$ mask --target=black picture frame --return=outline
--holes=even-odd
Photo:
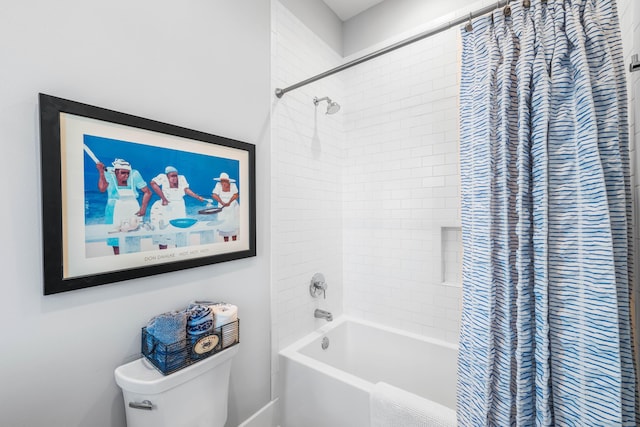
[[[39,98],[40,121],[44,295],[52,294],[206,265],[256,256],[256,232],[255,145],[248,143],[40,93]],[[162,178],[172,176],[173,169],[177,169],[179,183],[170,199],[159,184],[160,193],[155,191],[152,182],[170,184]],[[141,186],[143,182],[151,193],[144,214],[140,216],[147,191]],[[138,202],[139,212],[129,214],[134,205]],[[198,197],[188,195],[185,185]],[[215,200],[214,189],[222,200]],[[165,194],[166,205],[158,194]],[[128,174],[124,181],[117,179]]]

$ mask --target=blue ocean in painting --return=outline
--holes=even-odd
[[[106,167],[110,167],[115,158],[121,158],[127,160],[133,168],[139,171],[152,193],[144,220],[148,222],[151,205],[159,198],[151,188],[150,183],[151,179],[164,171],[166,166],[174,166],[180,175],[184,175],[189,183],[190,189],[204,198],[211,198],[212,191],[217,181],[213,180],[223,172],[227,173],[231,178],[236,180],[236,184],[240,189],[239,170],[239,161],[231,159],[151,146],[89,135],[84,135],[84,143]],[[98,192],[98,182],[99,174],[93,159],[85,152],[84,156],[85,224],[88,225],[104,223],[107,193]],[[201,220],[211,220],[208,215],[199,215],[198,211],[207,207],[206,202],[201,202],[185,194],[184,198],[188,216]],[[137,200],[141,201],[142,192]]]

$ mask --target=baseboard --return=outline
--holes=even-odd
[[[279,425],[277,406],[278,398],[276,398],[263,407],[255,413],[249,418],[237,427],[278,427]]]

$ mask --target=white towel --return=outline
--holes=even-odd
[[[218,303],[210,306],[214,314],[214,327],[218,328],[235,321],[238,319],[238,309],[235,305],[224,303]],[[225,348],[237,342],[238,340],[238,323],[233,324],[222,328],[222,347]]]
[[[377,382],[370,393],[370,409],[371,427],[453,427],[457,426],[456,412],[452,409],[409,392],[383,382]]]
[[[190,303],[189,307],[196,305],[203,305],[207,306],[211,309],[214,316],[214,330],[221,332],[222,349],[238,342],[239,337],[238,324],[238,307],[229,303],[201,300],[197,300]],[[236,323],[222,328],[222,330],[217,329],[232,322],[236,322]]]

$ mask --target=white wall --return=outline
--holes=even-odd
[[[269,200],[270,11],[269,2],[259,0],[230,2],[220,0],[179,2],[114,0],[107,2],[25,0],[21,2],[3,2],[0,18],[0,143],[3,154],[4,187],[0,223],[4,225],[0,259],[2,278],[0,305],[0,426],[125,426],[124,404],[112,370],[139,353],[140,328],[155,314],[182,307],[195,298],[213,298],[237,303],[242,321],[240,352],[232,364],[228,426],[236,425],[270,401]],[[37,92],[41,92],[257,144],[258,172],[258,257],[43,297],[39,143]]]
[[[331,49],[340,54],[343,52],[343,23],[339,17],[322,1],[318,0],[281,0],[282,4],[295,15],[297,19],[301,20],[315,35],[323,40]]]
[[[274,98],[272,108],[272,262],[274,310],[273,319],[274,351],[281,348],[315,329],[325,321],[313,318],[315,308],[329,309],[337,316],[342,313],[342,191],[344,124],[346,104],[343,99],[344,89],[340,77],[332,77],[287,93],[280,99]],[[339,64],[342,58],[309,29],[278,1],[274,0],[273,47],[273,87],[285,87]],[[328,286],[325,299],[311,297],[309,290],[310,280],[315,272],[324,273]],[[316,107],[312,99],[328,96],[344,106],[338,114],[327,115],[324,101]]]
[[[406,31],[422,26],[456,10],[461,10],[464,16],[477,8],[477,0],[386,0],[370,8],[348,20],[343,25],[344,36],[343,51],[346,57],[370,46],[384,41]]]
[[[458,73],[457,30],[453,29],[382,56],[344,72],[347,90],[346,130],[344,192],[345,205],[344,254],[345,312],[368,320],[381,322],[409,331],[455,342],[458,338],[461,295],[460,283],[443,286],[443,240],[450,230],[459,229],[458,116]],[[448,269],[459,270],[461,259],[447,259]]]

